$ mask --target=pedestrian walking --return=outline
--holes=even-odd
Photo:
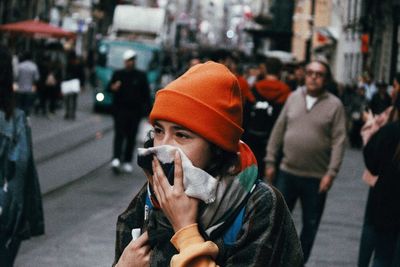
[[[373,96],[370,102],[369,101],[369,106],[373,114],[380,114],[383,112],[391,105],[392,101],[391,97],[388,92],[387,90],[387,86],[389,86],[384,82],[378,82],[377,85],[378,90]]]
[[[133,169],[131,164],[135,142],[139,124],[142,117],[147,116],[150,106],[150,91],[146,75],[145,73],[135,68],[136,54],[135,50],[128,50],[123,53],[123,58],[125,65],[124,69],[115,71],[110,82],[110,89],[113,95],[113,102],[114,134],[112,168],[117,173],[121,170],[128,173],[132,172]]]
[[[371,137],[364,149],[364,159],[368,170],[374,175],[378,176],[377,181],[370,191],[370,221],[373,227],[374,251],[373,267],[391,267],[400,265],[400,246],[399,248],[400,241],[400,166],[400,97],[396,102],[394,111],[397,113],[395,121],[388,124],[379,129],[378,132]]]
[[[282,193],[291,212],[296,202],[300,197],[302,211],[303,225],[300,236],[305,262],[309,259],[310,254],[323,212],[327,194],[339,170],[344,154],[346,135],[346,123],[344,107],[339,99],[327,91],[325,86],[331,78],[330,66],[323,62],[315,60],[306,66],[306,73],[305,86],[290,95],[274,127],[268,143],[267,150],[265,175],[271,183],[274,179],[276,171],[275,165],[282,150],[282,158],[276,183],[277,187]]]
[[[60,91],[60,85],[62,77],[61,72],[58,65],[56,61],[53,61],[49,59],[45,63],[44,61],[42,66],[41,71],[40,94],[41,92],[40,99],[39,108],[42,114],[46,116],[49,114],[47,113],[54,114],[57,106],[57,101]]]
[[[35,101],[37,88],[37,83],[40,78],[38,67],[35,62],[32,61],[32,56],[30,52],[26,52],[21,56],[21,61],[18,65],[17,70],[18,75],[16,78],[17,87],[16,94],[17,106],[24,111],[27,116],[29,116]]]
[[[368,106],[368,103],[365,97],[365,91],[363,87],[354,88],[354,93],[352,94],[351,103],[348,107],[348,122],[350,126],[349,133],[349,139],[351,147],[356,148],[362,148],[363,144],[361,136],[361,130],[364,124],[363,115],[366,110]]]
[[[76,117],[76,113],[78,97],[80,91],[84,88],[85,84],[85,77],[84,66],[80,59],[75,52],[71,52],[68,56],[68,60],[66,70],[66,77],[65,81],[77,81],[75,86],[73,86],[72,90],[68,90],[68,92],[63,91],[63,95],[65,107],[65,114],[64,118],[68,120],[69,119],[74,120]]]
[[[364,87],[365,91],[365,96],[368,102],[371,101],[372,98],[374,94],[378,91],[376,86],[373,80],[373,75],[367,72],[366,72],[361,76],[360,86]]]
[[[148,179],[147,183],[133,200],[126,211],[118,218],[115,262],[116,266],[280,266],[302,267],[302,254],[299,241],[289,212],[280,193],[272,187],[257,179],[257,167],[254,155],[246,144],[240,141],[241,134],[242,108],[240,91],[236,77],[223,65],[213,62],[207,62],[193,67],[180,77],[158,92],[149,119],[154,128],[150,139],[145,143],[151,147],[142,150],[139,159],[149,156],[149,164],[142,164]],[[142,233],[138,239],[132,240],[131,230],[138,227]],[[172,160],[173,171],[168,169],[168,162],[163,160]]]
[[[305,78],[305,69],[306,63],[304,62],[300,62],[296,64],[295,63],[294,70],[294,74],[293,72],[294,79],[289,81],[288,84],[288,85],[292,91],[294,91],[303,86],[304,86]]]
[[[266,151],[265,149],[274,124],[278,117],[284,104],[291,92],[291,91],[288,85],[280,80],[280,76],[283,65],[279,59],[275,58],[268,58],[265,63],[266,69],[266,74],[264,79],[256,82],[252,90],[255,100],[247,106],[245,110],[250,114],[244,115],[248,118],[245,125],[245,131],[243,139],[250,147],[256,156],[259,170],[264,170],[264,159]],[[262,171],[258,175],[262,176]]]
[[[368,169],[364,171],[362,179],[370,187],[368,194],[365,211],[359,249],[358,262],[358,267],[366,267],[370,266],[370,261],[375,248],[376,240],[377,240],[375,228],[373,220],[373,189],[378,181],[378,176],[372,174]],[[396,97],[393,104],[382,113],[374,116],[371,111],[365,114],[365,123],[361,130],[364,146],[368,143],[371,137],[381,128],[387,124],[400,120],[400,97]],[[400,73],[397,73],[393,83],[394,90],[399,90]]]
[[[248,109],[255,103],[255,98],[247,81],[244,77],[239,71],[239,57],[234,55],[230,52],[225,50],[220,50],[217,56],[218,58],[218,63],[224,64],[236,77],[238,81],[239,86],[241,90],[242,99],[243,113],[243,129],[247,124],[250,111],[249,113]]]
[[[236,77],[238,81],[239,86],[241,90],[242,100],[242,104],[244,108],[248,102],[252,103],[255,101],[255,97],[253,95],[251,91],[251,89],[247,81],[244,76],[243,76],[239,70],[239,68],[240,60],[238,55],[235,55],[229,51],[223,50],[219,50],[216,56],[218,63],[224,64]]]
[[[0,47],[0,156],[0,262],[2,267],[12,267],[20,246],[21,241],[30,237],[40,235],[44,233],[44,222],[40,189],[32,153],[31,135],[25,114],[22,110],[14,108],[13,75],[11,56],[4,47]]]

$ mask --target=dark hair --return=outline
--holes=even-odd
[[[210,57],[211,57],[212,60],[217,62],[224,61],[229,58],[231,57],[231,52],[226,49],[217,49],[217,50],[212,52]]]
[[[279,76],[283,67],[283,65],[280,59],[272,57],[271,58],[267,58],[265,62],[266,65],[267,73],[268,74]]]
[[[226,151],[220,148],[216,145],[210,142],[211,146],[211,151],[212,155],[211,164],[205,171],[211,175],[215,177],[221,177],[227,175],[232,175],[236,174],[237,170],[236,166],[238,162],[238,157],[237,153]],[[154,134],[153,136],[154,131],[150,130],[147,134],[147,136],[143,146],[145,148],[154,147]]]
[[[294,67],[295,71],[297,69],[304,69],[306,67],[307,63],[304,61],[299,61],[301,62],[297,62]]]
[[[32,55],[31,52],[27,51],[25,51],[21,56],[20,60],[21,62],[23,61],[30,60],[32,59]]]
[[[226,151],[222,149],[216,145],[211,143],[211,151],[212,155],[211,164],[205,171],[206,171],[211,175],[215,177],[222,177],[226,175],[231,175],[235,174],[236,168],[233,168],[237,165],[238,161],[238,157],[237,153]]]
[[[0,109],[5,113],[7,121],[13,114],[14,108],[14,103],[13,80],[13,73],[12,60],[11,56],[8,51],[4,46],[0,46],[0,59],[1,57],[0,64]]]

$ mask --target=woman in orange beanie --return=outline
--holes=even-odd
[[[124,213],[119,216],[117,226],[116,252],[114,265],[119,267],[128,266],[289,266],[295,267],[303,264],[301,247],[290,214],[282,197],[274,188],[257,179],[257,163],[253,154],[246,144],[240,141],[242,117],[242,107],[240,89],[236,78],[225,66],[211,61],[193,67],[180,77],[158,92],[150,116],[150,121],[153,127],[146,149],[139,149],[138,163],[145,171],[149,181],[136,196]],[[142,232],[138,238],[132,238],[131,232]]]

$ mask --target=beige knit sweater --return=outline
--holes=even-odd
[[[322,94],[309,112],[306,108],[306,102],[305,98],[306,94],[304,90],[296,90],[288,99],[278,119],[275,124],[268,143],[267,150],[267,155],[265,159],[267,166],[275,165],[279,154],[282,148],[283,156],[280,166],[281,169],[294,175],[305,177],[321,178],[326,175],[336,176],[340,167],[344,153],[346,136],[345,119],[345,113],[343,105],[338,98],[327,92]]]

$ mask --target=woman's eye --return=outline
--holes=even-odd
[[[191,137],[187,134],[182,132],[177,132],[176,135],[178,138],[182,138],[187,139]]]
[[[161,134],[162,133],[162,129],[160,128],[155,127],[154,129],[154,133],[157,134]]]

